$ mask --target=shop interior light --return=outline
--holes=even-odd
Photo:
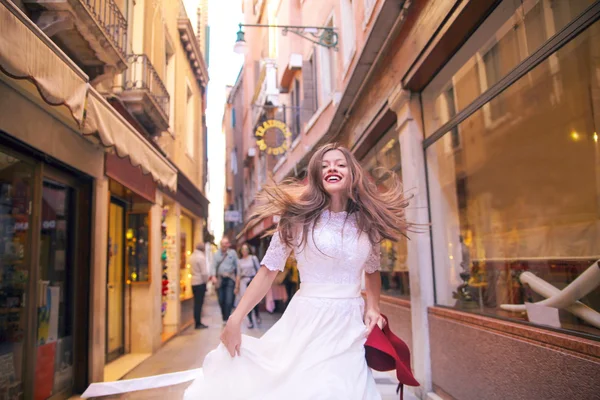
[[[577,141],[580,139],[580,136],[578,132],[574,131],[572,131],[570,135],[572,139],[572,140]]]
[[[597,144],[598,140],[598,136],[597,132],[594,132],[593,137],[594,142],[596,142]]]

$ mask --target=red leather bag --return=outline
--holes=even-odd
[[[396,370],[396,375],[399,382],[397,390],[400,394],[400,399],[403,400],[403,385],[416,386],[421,386],[412,373],[410,361],[410,351],[407,345],[390,330],[387,317],[382,314],[386,323],[381,330],[377,324],[369,335],[365,344],[365,352],[367,364],[370,368],[379,371],[387,371]]]

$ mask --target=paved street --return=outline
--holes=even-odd
[[[123,379],[139,378],[154,375],[175,372],[188,369],[198,368],[202,366],[202,362],[207,353],[219,344],[219,337],[222,327],[220,314],[215,296],[208,296],[204,309],[203,322],[210,327],[204,330],[195,330],[191,328],[183,332],[169,342],[159,351],[128,374]],[[387,373],[380,373],[376,372],[375,377],[383,400],[391,400],[399,398],[395,393],[396,384],[395,378]],[[261,314],[262,324],[259,328],[251,329],[243,328],[243,333],[254,336],[259,337],[265,332],[276,322],[278,314],[270,315],[266,312]],[[417,399],[406,389],[404,399],[409,400]]]

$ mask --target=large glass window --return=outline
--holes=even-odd
[[[33,168],[20,160],[0,151],[0,361],[3,371],[0,381],[0,398],[22,398],[25,363],[25,335],[28,331],[26,307],[26,299],[32,297],[28,295],[31,229],[30,204],[32,198]]]
[[[561,328],[600,335],[600,273],[594,264],[600,257],[600,146],[598,139],[600,122],[600,21],[586,30],[461,123],[453,127],[426,150],[430,191],[435,267],[436,302],[441,305],[521,320],[533,319],[524,304],[555,297],[547,305],[558,310]],[[584,1],[552,1],[524,2],[523,8],[510,22],[512,28],[481,54],[483,69],[472,69],[473,73],[465,74],[440,96],[454,96],[454,103],[443,99],[446,108],[453,103],[459,109],[479,95],[483,77],[493,83],[509,69],[501,64],[509,61],[514,65],[531,51],[522,50],[537,47],[588,3]],[[439,113],[438,108],[425,110],[430,129],[437,129]],[[568,286],[575,289],[570,293],[561,291]],[[523,36],[518,31],[524,28],[528,34]]]
[[[504,0],[448,64],[441,73],[437,75],[422,95],[424,108],[430,117],[426,120],[426,134],[430,135],[492,86],[497,83],[522,61],[541,47],[548,39],[565,26],[590,5],[595,0],[577,0],[563,1],[541,0]],[[497,97],[484,106],[482,113],[486,126],[492,129],[506,120],[514,117],[504,97]],[[554,74],[559,66],[556,56],[549,57],[548,66]],[[557,101],[562,94],[560,86],[556,86],[547,94]],[[461,141],[457,135],[453,140],[453,146],[457,147]],[[530,74],[529,79],[536,79],[536,75],[543,72],[537,71]]]
[[[381,264],[382,294],[395,296],[406,297],[410,297],[408,265],[407,264],[407,239],[403,238],[401,241],[395,242],[388,240],[381,241]],[[371,150],[364,159],[363,164],[366,170],[376,182],[376,183],[383,191],[390,182],[385,173],[391,171],[401,178],[401,169],[400,146],[395,129],[391,129]]]

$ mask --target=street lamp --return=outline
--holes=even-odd
[[[245,40],[245,34],[242,30],[241,28],[241,24],[240,23],[240,28],[237,33],[237,38],[234,47],[234,52],[238,54],[247,54],[248,52],[248,48],[247,44]]]
[[[241,27],[274,28],[282,29],[282,34],[285,36],[289,32],[297,35],[318,45],[328,48],[332,48],[337,51],[338,37],[334,27],[304,26],[274,25],[256,24],[239,24],[239,29],[237,33],[237,38],[234,47],[234,52],[238,54],[247,54],[248,50],[246,41],[245,40],[245,33]]]

